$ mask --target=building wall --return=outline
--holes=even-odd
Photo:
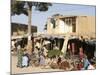
[[[52,34],[53,30],[53,25],[50,21],[50,18],[48,18],[47,25],[47,32],[48,34]]]
[[[28,33],[28,25],[16,23],[11,23],[11,34],[12,36],[23,35]],[[37,32],[37,27],[36,26],[32,26],[31,29],[32,34],[33,32]]]
[[[95,36],[95,31],[96,33],[95,28],[96,26],[95,21],[95,17],[93,16],[78,16],[76,19],[76,33],[83,35],[91,36]]]
[[[59,19],[59,23],[57,27],[56,29],[55,27],[55,33],[64,34],[68,32],[72,32],[72,26],[71,25],[67,25],[63,20]]]
[[[53,28],[53,24],[49,21],[51,20],[48,20],[47,27],[47,33],[50,34],[64,34],[68,32],[72,32],[72,26],[68,25],[63,21],[61,19],[57,19],[59,20],[56,20],[56,26],[57,27]]]

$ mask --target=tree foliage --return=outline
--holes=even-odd
[[[63,53],[59,50],[53,49],[55,50],[49,50],[48,53],[48,57],[50,57],[50,58],[62,55]]]
[[[35,10],[42,11],[47,11],[50,5],[51,6],[53,5],[51,3],[37,2],[23,1],[21,1],[11,0],[11,15],[13,15],[18,14],[16,15],[24,14],[28,16],[28,13],[27,9],[33,10],[32,9],[33,5],[35,8]],[[27,4],[27,8],[26,6]]]
[[[58,13],[53,15],[51,16],[53,17],[62,16],[64,16]]]

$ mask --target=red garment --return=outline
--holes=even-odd
[[[83,64],[81,63],[80,62],[77,66],[77,69],[80,70],[83,68]]]
[[[72,43],[72,54],[76,53],[75,52],[75,43]]]

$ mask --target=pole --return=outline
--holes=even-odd
[[[28,46],[27,44],[28,54],[30,54],[31,56],[32,52],[32,47],[31,34],[31,23],[32,13],[32,9],[30,8],[28,8]]]

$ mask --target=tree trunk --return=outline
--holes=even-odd
[[[27,47],[28,53],[29,54],[31,55],[32,53],[32,47],[31,34],[31,25],[32,13],[32,9],[30,7],[28,10],[28,43]]]

